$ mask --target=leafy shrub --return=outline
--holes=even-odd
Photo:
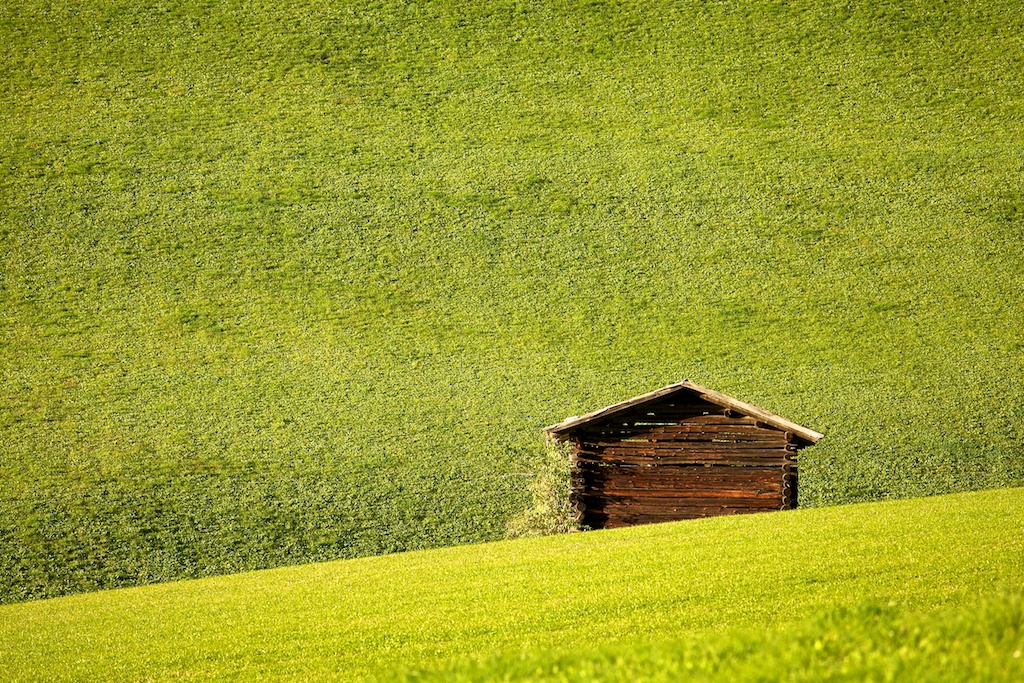
[[[536,464],[536,473],[528,488],[532,495],[532,503],[530,507],[512,518],[507,525],[506,538],[549,535],[574,532],[584,530],[576,518],[576,512],[570,501],[571,483],[571,456],[568,444],[549,441],[542,456]]]

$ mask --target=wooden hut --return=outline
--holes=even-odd
[[[752,405],[686,380],[545,428],[550,438],[571,443],[573,501],[583,524],[595,529],[710,516],[796,508],[798,475],[795,459],[798,449],[815,443],[824,435]]]

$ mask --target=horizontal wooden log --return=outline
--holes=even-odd
[[[759,498],[751,497],[718,497],[714,496],[683,498],[671,496],[584,496],[583,503],[589,510],[597,510],[617,506],[639,508],[665,508],[722,506],[727,507],[750,507],[771,509],[780,507],[782,503],[782,497],[776,494]]]
[[[701,487],[709,488],[748,487],[773,487],[781,490],[792,488],[792,483],[786,480],[777,472],[771,475],[758,474],[751,476],[742,476],[743,467],[727,468],[730,474],[710,476],[702,476],[694,474],[674,474],[670,476],[651,476],[622,474],[606,475],[595,473],[571,477],[572,485],[587,486],[591,488],[612,487],[646,488],[653,489],[663,488],[670,489]]]
[[[721,453],[730,453],[761,452],[784,455],[790,457],[796,457],[797,451],[790,446],[773,444],[755,443],[750,445],[716,442],[666,442],[631,440],[615,442],[581,442],[574,450],[579,453],[601,454],[650,453],[654,454],[702,452]]]
[[[635,503],[617,504],[608,503],[604,504],[589,504],[585,514],[595,515],[600,514],[620,516],[638,515],[655,516],[696,515],[711,515],[731,510],[756,511],[774,511],[783,509],[781,501],[772,501],[768,504],[738,504],[728,501],[691,501],[687,504],[667,505],[643,505]]]
[[[619,484],[631,484],[649,487],[739,485],[762,485],[769,484],[781,487],[792,486],[791,481],[785,478],[779,468],[747,467],[707,468],[701,466],[695,467],[675,466],[664,466],[652,468],[616,468],[612,471],[605,471],[613,468],[602,468],[595,471],[578,470],[570,474],[572,482],[586,482],[592,486],[609,486]]]
[[[585,501],[604,500],[612,500],[675,501],[677,505],[680,501],[694,499],[719,500],[771,500],[780,501],[784,499],[783,493],[777,488],[773,490],[762,488],[742,488],[690,489],[649,489],[616,487],[596,490],[587,489],[581,492],[581,499]]]
[[[596,466],[607,465],[642,467],[684,466],[747,467],[775,467],[792,469],[794,464],[785,451],[754,451],[732,452],[696,451],[659,451],[606,449],[596,453],[580,453],[576,455],[575,466],[580,469]]]
[[[667,443],[644,441],[624,441],[615,443],[580,443],[575,450],[578,454],[601,455],[649,454],[658,455],[697,453],[727,454],[732,453],[738,456],[763,454],[794,458],[798,452],[787,446],[775,446],[764,444],[756,444],[747,446],[714,442]]]
[[[598,452],[580,452],[576,454],[576,461],[582,463],[589,462],[625,465],[629,464],[640,465],[649,464],[653,465],[668,464],[713,464],[739,466],[752,466],[785,465],[790,461],[788,452],[778,450],[750,450],[739,453],[727,451],[661,451],[642,449],[609,449]]]
[[[578,500],[591,507],[594,500],[608,499],[631,498],[644,499],[653,498],[680,501],[694,499],[734,499],[743,500],[747,499],[774,500],[780,501],[792,498],[778,488],[762,487],[724,487],[701,489],[650,489],[623,487],[599,489],[583,487],[578,490]]]
[[[702,463],[666,463],[661,459],[646,460],[644,465],[619,464],[598,460],[577,460],[570,472],[572,476],[595,478],[618,477],[644,477],[683,478],[698,477],[712,480],[716,478],[733,478],[752,479],[759,478],[784,480],[786,472],[780,465],[748,466],[724,466],[713,463],[711,468]]]
[[[640,466],[656,467],[660,464],[665,465],[696,465],[709,468],[716,467],[760,467],[775,466],[781,468],[787,467],[785,461],[777,458],[757,457],[751,457],[739,459],[721,456],[713,457],[698,454],[688,457],[676,456],[660,458],[657,463],[650,463],[650,456],[615,456],[599,462],[605,462],[611,465]]]
[[[606,463],[610,465],[644,467],[657,467],[667,465],[683,465],[700,466],[708,468],[733,468],[774,466],[781,469],[788,467],[787,461],[778,457],[760,456],[748,456],[741,458],[725,455],[701,454],[693,454],[685,456],[666,456],[655,458],[649,455],[611,455],[594,461],[590,464]],[[581,466],[587,462],[580,460]]]
[[[797,452],[796,446],[789,445],[782,441],[751,441],[687,440],[680,441],[641,439],[636,437],[615,441],[579,441],[578,446],[579,450],[594,451],[601,449],[625,449],[691,451],[733,451],[777,449],[781,451]]]
[[[583,503],[588,510],[609,510],[623,508],[637,511],[711,507],[728,507],[768,509],[780,509],[783,504],[782,498],[777,495],[762,497],[733,497],[717,496],[681,498],[671,497],[622,495],[618,496],[584,496]]]
[[[603,448],[642,447],[649,446],[653,448],[675,448],[680,450],[706,448],[717,450],[739,450],[751,448],[758,449],[777,449],[789,451],[795,454],[799,451],[799,446],[776,438],[747,437],[736,435],[679,435],[638,433],[627,435],[593,435],[573,441],[571,447],[591,450]]]
[[[572,443],[572,451],[578,450],[594,452],[609,448],[671,450],[687,451],[698,450],[729,451],[756,450],[775,450],[789,452],[795,458],[800,449],[793,444],[778,440],[728,440],[720,438],[685,439],[675,440],[668,438],[654,438],[637,435],[632,435],[624,438],[607,437],[582,440]]]
[[[725,486],[702,488],[651,488],[620,486],[601,488],[583,486],[576,489],[578,500],[590,500],[605,497],[667,498],[678,499],[707,498],[756,498],[763,499],[772,498],[781,500],[793,498],[778,487],[764,486],[739,486],[729,487]]]
[[[689,444],[712,444],[721,448],[725,448],[735,443],[739,449],[755,444],[762,448],[780,448],[796,452],[798,449],[782,439],[765,436],[690,434],[638,433],[632,435],[614,436],[580,439],[579,444],[584,445],[615,446],[620,444],[643,443],[677,444],[681,448],[687,448]]]
[[[622,468],[622,474],[646,476],[655,470],[665,476],[670,476],[670,472],[711,474],[724,473],[732,466],[723,463],[723,459],[733,458],[741,461],[741,465],[750,477],[755,472],[767,473],[772,470],[775,475],[781,476],[782,470],[779,462],[785,460],[795,472],[796,463],[785,459],[791,455],[784,451],[772,449],[762,453],[746,451],[740,454],[725,452],[712,452],[708,454],[708,461],[691,462],[687,461],[672,463],[670,459],[698,455],[705,452],[680,452],[668,450],[644,453],[638,450],[631,450],[623,452],[608,452],[611,448],[600,451],[574,454],[572,470],[589,471],[599,470],[605,474],[614,474],[616,470],[607,468]],[[764,457],[772,459],[772,462],[761,466],[751,465],[748,461],[753,457]],[[640,459],[640,463],[619,463],[614,460],[621,457],[632,457]],[[710,471],[701,471],[704,466],[711,464],[714,469]]]
[[[585,454],[583,459],[575,457],[570,470],[574,476],[662,476],[667,477],[680,476],[684,477],[695,476],[705,477],[728,476],[736,476],[753,477],[757,476],[780,477],[786,470],[775,462],[763,466],[750,465],[745,462],[740,468],[712,461],[709,466],[704,463],[667,463],[660,459],[645,459],[639,464],[609,462],[598,458],[589,460]],[[793,462],[791,467],[795,473],[796,466]]]
[[[584,487],[597,490],[603,487],[616,487],[639,488],[654,490],[660,489],[721,488],[773,488],[781,491],[796,490],[796,481],[788,482],[779,476],[771,477],[760,476],[748,477],[739,476],[702,478],[690,475],[675,477],[631,477],[627,475],[606,477],[592,476],[588,473],[578,473],[570,479],[573,490],[582,490]],[[739,467],[719,468],[700,466],[709,471],[716,469],[724,469],[740,471],[746,468]]]
[[[681,487],[671,488],[647,488],[639,486],[628,486],[616,485],[611,487],[598,487],[582,486],[576,489],[577,500],[588,500],[605,497],[631,497],[644,498],[648,497],[682,499],[699,498],[772,498],[780,500],[793,497],[778,486],[765,485],[743,486],[723,486],[692,488]]]
[[[701,473],[711,476],[728,476],[743,477],[748,471],[751,477],[760,477],[765,470],[773,470],[776,476],[783,476],[788,473],[794,474],[794,486],[798,475],[798,469],[795,463],[772,460],[766,463],[760,463],[748,458],[737,464],[720,459],[706,460],[688,460],[684,462],[664,462],[665,458],[657,459],[641,457],[638,462],[617,462],[613,460],[596,460],[592,461],[576,459],[572,464],[570,476],[574,478],[601,476],[626,476],[645,477],[660,474],[664,476],[680,476],[689,477]]]
[[[680,444],[682,448],[689,444],[699,444],[703,443],[716,444],[739,444],[739,448],[746,444],[761,444],[760,447],[779,448],[785,448],[790,444],[785,439],[773,437],[769,435],[706,434],[681,434],[644,432],[628,435],[606,435],[596,438],[589,438],[579,439],[580,443],[590,444],[613,445],[620,443],[641,443],[646,442],[672,444]]]

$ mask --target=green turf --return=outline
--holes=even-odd
[[[506,671],[522,679],[522,660],[548,671],[560,662],[579,672],[603,665],[607,674],[649,673],[658,665],[717,658],[726,681],[730,670],[749,671],[758,653],[790,642],[793,652],[764,660],[784,671],[788,663],[814,663],[823,672],[838,652],[862,652],[873,680],[883,680],[892,660],[951,655],[950,663],[983,669],[1021,645],[1020,587],[1024,585],[1024,489],[1007,489],[938,497],[712,519],[440,549],[287,568],[0,606],[0,679],[13,683],[32,680],[353,680],[448,672],[456,675]],[[1016,600],[1001,609],[993,601],[1003,596]],[[889,642],[877,642],[891,627],[897,630]],[[947,636],[963,626],[957,644]]]
[[[802,456],[801,501],[818,505],[1024,483],[1024,331],[1024,44],[1024,6],[1017,2],[731,3],[301,2],[6,2],[0,6],[0,573],[0,601],[8,602],[123,585],[499,538],[509,517],[528,503],[523,478],[541,452],[540,427],[685,377],[765,407],[828,435]]]
[[[785,631],[767,633],[737,629],[709,637],[628,647],[622,645],[568,652],[535,652],[459,662],[434,670],[413,670],[380,677],[384,680],[465,682],[474,681],[503,681],[625,683],[684,681],[762,682],[783,681],[818,683],[825,681],[890,681],[1012,683],[1024,679],[1024,601],[1018,593],[998,594],[983,602],[946,610],[909,614],[892,604],[865,604],[829,612]]]

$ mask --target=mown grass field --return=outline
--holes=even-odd
[[[539,427],[686,377],[749,401],[828,434],[801,456],[801,503],[826,505],[1023,483],[1024,269],[1024,8],[1017,2],[742,3],[594,2],[175,2],[153,5],[105,0],[26,2],[0,4],[0,575],[0,601],[10,602],[119,586],[500,538],[510,516],[527,504],[524,481],[541,449]]]
[[[5,681],[208,680],[674,680],[692,673],[696,680],[864,680],[1017,680],[1024,667],[1019,653],[1024,644],[1024,489],[1007,489],[946,496],[700,520],[413,552],[103,592],[0,606],[0,679]]]
[[[981,602],[956,608],[912,614],[891,604],[870,603],[831,611],[782,631],[765,632],[735,629],[709,637],[629,646],[604,646],[569,652],[542,651],[463,661],[434,669],[406,671],[394,676],[382,676],[381,680],[466,682],[471,681],[632,682],[707,681],[874,681],[966,682],[1019,681],[1024,674],[1024,606],[1018,592],[995,595]]]

